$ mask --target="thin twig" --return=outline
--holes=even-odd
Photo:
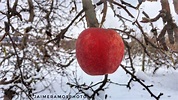
[[[139,83],[150,93],[151,97],[153,97],[157,100],[161,99],[160,98],[163,94],[164,93],[160,93],[157,97],[149,88],[150,86],[145,85],[142,81],[135,76],[135,75],[125,68],[125,66],[121,64],[120,66],[125,70],[125,72],[129,74],[133,79]]]

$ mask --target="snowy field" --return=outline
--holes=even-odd
[[[108,78],[113,82],[118,83],[118,84],[107,83],[105,87],[108,87],[104,92],[102,91],[96,100],[155,100],[138,82],[132,82],[131,85],[131,89],[126,88],[126,86],[121,86],[128,83],[129,79],[130,79],[130,75],[126,74],[124,70],[120,67],[119,67],[117,71],[115,73],[111,74],[110,74]],[[156,95],[160,94],[158,93],[163,93],[163,94],[160,99],[161,100],[177,100],[178,98],[178,70],[175,70],[171,68],[167,69],[168,68],[162,68],[158,69],[156,73],[152,75],[152,73],[151,69],[150,69],[144,73],[144,72],[140,71],[138,66],[137,70],[136,75],[139,79],[144,80],[146,85],[152,85],[154,86],[149,89]],[[75,95],[78,91],[77,89],[71,88],[65,83],[70,82],[71,84],[74,80],[71,76],[69,80],[69,77],[61,77],[59,74],[55,73],[50,74],[55,76],[54,77],[48,76],[45,80],[51,84],[47,89],[41,92],[36,94],[34,97],[35,100],[59,100],[59,98],[63,100],[69,100],[67,99],[68,97],[66,96]],[[84,84],[89,84],[92,82],[96,83],[97,82],[101,81],[103,78],[103,76],[90,76],[84,73],[78,66],[76,61],[75,60],[76,66],[75,64],[68,69],[70,70],[74,70],[78,73],[73,75],[73,77],[76,77],[79,83],[79,84],[86,83]],[[73,100],[87,100],[83,94],[77,94],[74,98],[70,99]],[[41,86],[45,84],[49,84],[44,81],[45,82],[38,83],[37,88],[36,90],[40,90],[40,86]],[[92,92],[93,91],[87,90],[86,93],[91,94]],[[107,95],[107,99],[104,99],[105,95]]]

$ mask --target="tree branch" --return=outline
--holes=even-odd
[[[83,8],[83,9],[85,12],[85,14],[88,28],[89,27],[99,27],[98,20],[97,20],[95,12],[94,7],[92,4],[92,1],[90,0],[82,0]]]
[[[153,97],[157,100],[161,99],[159,98],[164,94],[162,93],[161,93],[157,96],[148,88],[151,87],[146,85],[133,74],[128,70],[126,69],[124,65],[121,64],[120,66],[124,69],[126,73],[127,73],[136,81],[140,84],[150,93],[151,97]]]

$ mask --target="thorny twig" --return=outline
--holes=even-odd
[[[65,35],[64,37],[65,34],[71,26],[76,20],[80,15],[81,17],[81,15],[84,11],[85,10],[81,10],[77,15],[70,23],[66,28],[62,29],[60,33],[56,36],[57,37],[53,39],[46,42],[46,44],[50,43],[51,42],[56,41],[56,44],[60,44],[58,43],[62,40],[60,39],[64,39]]]
[[[84,94],[85,94],[85,96],[89,97],[87,98],[92,98],[92,100],[95,100],[95,96],[98,95],[99,91],[104,91],[104,89],[105,85],[109,82],[108,79],[108,75],[107,73],[104,77],[103,81],[97,83],[92,85],[87,86],[86,84],[81,84],[75,83],[77,84],[67,83],[67,85],[68,85],[72,88],[73,87],[77,88],[79,91],[80,92]],[[91,95],[87,94],[84,90],[90,90],[91,89],[92,90],[92,94]],[[101,84],[97,89],[94,89],[92,88],[98,85]]]
[[[150,93],[151,97],[153,97],[157,100],[161,99],[160,98],[163,94],[164,93],[160,93],[157,97],[149,88],[150,86],[145,85],[142,81],[135,76],[135,75],[125,68],[125,66],[121,64],[120,66],[125,70],[125,72],[129,74],[129,76],[130,74],[132,78],[130,79],[137,81],[139,83]]]
[[[98,94],[99,91],[103,90],[103,88],[106,84],[108,80],[108,74],[106,74],[103,81],[102,82],[102,83],[94,92],[91,96],[94,100],[95,95]]]

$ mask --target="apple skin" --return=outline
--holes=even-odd
[[[79,64],[83,71],[90,75],[104,75],[113,73],[116,71],[120,64],[124,55],[124,44],[122,39],[119,34],[115,31],[110,29],[96,28],[89,28],[83,31],[82,31],[78,38],[76,42],[76,57]]]

